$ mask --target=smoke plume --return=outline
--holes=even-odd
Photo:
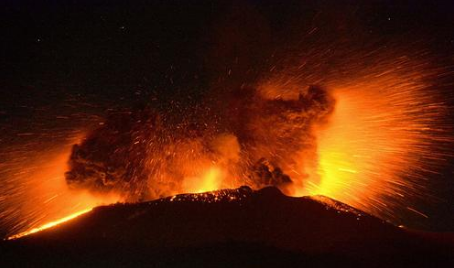
[[[115,112],[109,115],[102,126],[88,134],[80,144],[74,145],[69,161],[70,170],[66,174],[67,183],[74,189],[87,189],[96,193],[116,192],[133,201],[150,199],[182,192],[193,192],[246,185],[256,188],[271,185],[279,187],[284,191],[288,191],[288,185],[295,183],[302,185],[306,175],[296,171],[301,164],[301,155],[316,157],[316,143],[312,131],[315,125],[323,123],[333,109],[334,101],[327,90],[318,86],[303,87],[297,91],[289,93],[288,89],[265,85],[254,88],[241,88],[220,96],[214,103],[221,102],[225,105],[210,105],[194,107],[185,114],[170,111],[162,112],[150,107],[135,110]]]

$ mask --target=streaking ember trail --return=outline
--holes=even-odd
[[[22,237],[30,235],[53,227],[76,218],[91,211],[92,209],[93,208],[89,208],[75,213],[55,221],[47,223],[43,225],[36,228],[7,237],[6,240],[11,240],[18,239]]]
[[[67,169],[67,162],[71,145],[79,139],[79,135],[66,142],[55,145],[56,147],[45,147],[39,143],[33,145],[39,147],[38,154],[24,151],[25,156],[21,157],[22,152],[9,152],[10,161],[6,162],[3,171],[4,180],[3,191],[0,201],[2,224],[8,226],[9,233],[5,235],[7,237],[33,229],[39,231],[42,226],[46,226],[50,223],[58,222],[70,215],[89,210],[96,206],[110,204],[123,201],[118,196],[112,195],[94,195],[84,191],[71,191],[67,186],[64,179],[64,173]]]
[[[300,75],[290,66],[262,80],[254,87],[246,87],[219,95],[219,101],[225,104],[204,109],[198,108],[175,121],[175,115],[159,114],[152,110],[131,111],[109,117],[104,125],[91,133],[79,144],[74,147],[70,160],[70,171],[65,174],[69,186],[75,189],[85,189],[95,193],[114,193],[130,201],[149,200],[182,193],[195,193],[226,188],[235,188],[245,185],[258,189],[268,185],[275,185],[290,196],[325,195],[385,219],[400,221],[394,210],[402,208],[419,215],[425,215],[407,205],[411,199],[425,196],[425,177],[437,171],[437,166],[444,162],[449,155],[444,146],[452,142],[445,119],[448,107],[430,86],[437,73],[437,69],[428,69],[424,61],[403,57],[395,59],[376,55],[378,66],[366,66],[359,69],[353,64],[350,77],[329,76],[324,78],[302,71]],[[351,59],[357,61],[366,56],[359,52]],[[324,81],[322,86],[313,86],[311,81]]]
[[[119,202],[139,202],[186,193],[194,193],[246,186],[256,190],[272,184],[289,196],[324,195],[398,224],[402,215],[395,212],[404,210],[424,218],[429,216],[414,205],[413,199],[430,199],[428,174],[437,174],[447,158],[452,156],[452,126],[446,121],[449,105],[438,86],[443,84],[442,80],[453,73],[452,66],[446,66],[426,49],[405,41],[399,43],[369,40],[369,35],[339,38],[331,33],[320,34],[317,27],[304,34],[304,41],[258,62],[264,66],[233,78],[235,74],[244,70],[238,65],[208,86],[207,93],[195,104],[182,105],[174,102],[160,110],[152,101],[143,108],[111,109],[102,122],[77,138],[66,142],[43,145],[39,139],[0,154],[6,160],[1,162],[0,218],[9,235],[31,229],[35,230],[73,214],[104,204]],[[29,136],[28,131],[17,136]],[[64,136],[69,133],[63,132],[55,135]]]

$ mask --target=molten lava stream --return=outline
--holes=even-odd
[[[89,208],[84,210],[77,212],[65,217],[55,221],[50,222],[38,227],[34,228],[30,230],[26,231],[7,237],[6,241],[7,240],[12,240],[16,239],[42,231],[53,227],[63,223],[71,220],[91,211],[92,209],[93,208]]]

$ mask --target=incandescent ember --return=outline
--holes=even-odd
[[[301,89],[295,96],[282,96],[278,89],[258,89],[242,88],[219,96],[220,99],[203,107],[198,106],[185,113],[172,110],[164,112],[148,107],[131,111],[112,113],[101,127],[89,133],[81,143],[74,145],[69,162],[70,169],[66,174],[66,180],[70,187],[77,189],[87,189],[95,193],[115,192],[120,194],[130,201],[146,200],[186,192],[199,192],[247,185],[254,188],[259,188],[269,185],[277,186],[285,192],[291,191],[288,185],[295,183],[302,185],[307,174],[295,172],[301,164],[297,156],[305,155],[309,158],[316,158],[315,138],[312,132],[315,125],[323,123],[333,110],[334,100],[327,90],[318,86],[310,86]],[[215,105],[221,102],[225,105]]]

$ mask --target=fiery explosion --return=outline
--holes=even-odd
[[[87,211],[96,205],[118,202],[137,202],[184,193],[196,193],[246,185],[256,189],[269,185],[277,186],[288,196],[325,195],[386,219],[396,219],[395,209],[406,209],[422,215],[408,200],[424,195],[425,175],[437,172],[437,167],[447,156],[446,145],[452,142],[445,119],[448,106],[433,88],[434,79],[446,70],[435,68],[424,52],[402,53],[377,50],[335,50],[336,46],[343,48],[344,44],[335,44],[331,47],[315,49],[316,44],[311,44],[305,53],[294,55],[298,60],[276,64],[254,81],[228,90],[215,90],[200,103],[189,109],[157,109],[151,105],[143,109],[123,110],[111,113],[102,125],[55,151],[46,150],[29,163],[5,165],[6,174],[10,179],[3,181],[1,201],[2,211],[1,218],[7,219],[12,234],[33,227],[29,233],[41,230],[40,225],[47,222],[60,222],[76,212]]]
[[[425,180],[431,172],[436,172],[437,166],[446,159],[446,153],[440,148],[441,144],[451,142],[451,138],[445,136],[445,128],[441,124],[446,112],[446,106],[419,80],[406,81],[396,73],[383,73],[369,83],[367,78],[354,84],[338,87],[335,93],[336,109],[327,126],[318,130],[318,164],[314,176],[320,178],[318,183],[310,183],[309,192],[313,194],[319,194],[331,197],[386,219],[395,219],[399,217],[393,213],[397,206],[422,214],[410,206],[411,198],[428,195],[424,188]]]
[[[197,112],[184,118],[178,122],[168,120],[169,116],[158,114],[151,110],[142,110],[113,116],[100,128],[91,133],[81,144],[75,146],[69,163],[71,170],[65,174],[70,187],[90,190],[94,192],[119,194],[129,201],[146,200],[187,192],[197,192],[227,188],[234,188],[244,185],[259,188],[268,185],[275,185],[290,193],[292,181],[297,185],[303,185],[304,178],[308,176],[302,169],[300,173],[295,171],[302,162],[300,155],[315,155],[315,146],[312,130],[316,124],[320,124],[330,115],[334,102],[330,96],[323,88],[312,86],[297,92],[292,99],[284,99],[278,95],[268,96],[258,90],[246,89],[236,92],[227,100],[227,104],[220,112],[210,108],[219,120],[213,123],[211,114],[204,116]]]
[[[431,172],[436,172],[436,166],[448,156],[441,148],[442,144],[451,142],[444,120],[447,107],[430,87],[430,79],[436,74],[427,69],[427,65],[404,56],[393,60],[393,54],[389,52],[390,59],[379,58],[379,66],[355,69],[356,73],[344,78],[333,75],[322,80],[312,74],[288,76],[296,70],[286,68],[263,79],[254,87],[245,87],[220,94],[215,106],[198,107],[181,117],[145,109],[112,115],[102,127],[89,134],[83,142],[73,148],[66,179],[71,188],[88,190],[95,193],[113,193],[129,201],[148,200],[183,193],[196,193],[246,185],[256,189],[269,185],[277,186],[285,193],[292,196],[323,195],[331,197],[386,219],[395,219],[394,209],[401,207],[425,216],[410,205],[409,199],[424,194],[424,177]],[[323,83],[323,87],[311,85],[316,82]],[[356,55],[354,59],[361,59],[363,55]]]

